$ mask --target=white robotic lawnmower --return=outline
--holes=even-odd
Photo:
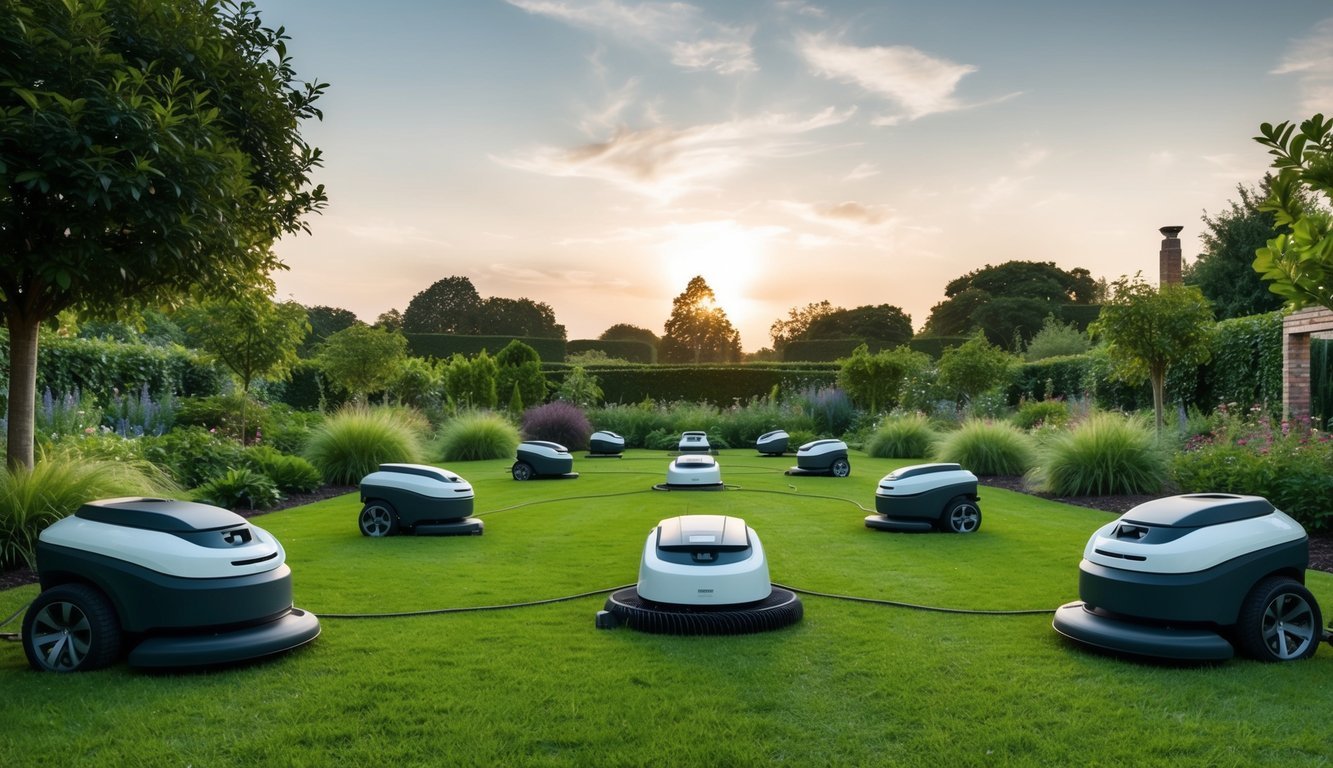
[[[361,480],[359,489],[363,507],[358,516],[358,526],[361,533],[369,537],[391,536],[400,532],[435,535],[482,535],[485,522],[472,516],[475,494],[471,484],[450,470],[427,465],[399,463],[385,463]]]
[[[130,666],[152,668],[205,666],[247,660],[288,651],[312,641],[321,631],[316,616],[293,606],[290,570],[282,546],[267,532],[226,509],[192,502],[150,498],[122,498],[89,502],[41,532],[35,552],[42,591],[27,609],[20,634],[29,664],[38,670],[64,672],[92,670],[113,664],[127,650]]]
[[[684,431],[678,443],[678,451],[681,453],[711,453],[711,447],[708,440],[706,431]]]
[[[720,466],[713,456],[704,454],[684,454],[674,458],[668,467],[666,483],[654,486],[655,490],[720,490],[724,488],[721,477]]]
[[[880,480],[876,494],[876,514],[866,516],[864,522],[868,528],[892,531],[924,531],[936,529],[958,533],[972,533],[979,529],[982,517],[979,501],[977,476],[955,463],[935,463],[903,467],[893,471]]]
[[[1289,661],[1310,658],[1325,635],[1318,604],[1304,584],[1309,542],[1302,526],[1261,497],[1226,494],[1190,494],[1159,499],[1142,504],[1095,532],[1087,544],[1079,568],[1079,600],[1058,608],[1052,625],[1059,634],[1089,646],[1132,655],[1191,661],[1221,661],[1237,652],[1264,661]]]
[[[784,627],[802,619],[803,609],[798,596],[786,589],[771,587],[765,552],[756,533],[740,518],[717,515],[690,515],[662,520],[648,535],[641,562],[637,586],[614,592],[596,618],[598,628],[611,628],[621,624],[649,633],[691,635],[752,633]]]

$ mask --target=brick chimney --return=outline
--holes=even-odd
[[[1182,254],[1180,241],[1178,235],[1182,230],[1183,226],[1166,226],[1159,229],[1164,238],[1161,245],[1159,256],[1159,267],[1160,285],[1164,286],[1169,284],[1178,285],[1182,283]]]

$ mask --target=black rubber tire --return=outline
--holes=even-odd
[[[363,508],[358,516],[358,526],[363,536],[374,537],[382,537],[395,535],[399,529],[399,521],[396,511],[390,503],[380,500],[370,500]]]
[[[982,520],[982,513],[978,503],[965,496],[959,496],[954,498],[946,505],[940,521],[941,530],[961,534],[972,533],[980,528]]]
[[[653,634],[684,635],[726,635],[747,634],[775,630],[795,623],[803,617],[803,606],[798,596],[791,591],[775,587],[766,599],[746,604],[714,607],[668,605],[641,600],[635,587],[629,587],[610,594],[603,608],[616,617],[620,623],[632,629]]]
[[[1251,589],[1242,604],[1235,630],[1235,641],[1240,651],[1249,657],[1266,662],[1292,661],[1306,659],[1313,656],[1320,642],[1323,626],[1319,607],[1313,595],[1300,582],[1287,577],[1271,576],[1262,580]]]
[[[514,480],[521,481],[530,480],[535,474],[532,466],[525,462],[518,461],[511,467],[511,474]]]
[[[851,466],[849,460],[845,458],[838,458],[831,464],[830,471],[832,476],[841,478],[848,477],[851,471]]]
[[[22,626],[22,643],[30,666],[41,671],[66,672],[90,671],[108,666],[116,661],[121,654],[122,634],[114,607],[104,594],[91,586],[76,583],[57,586],[42,592],[28,608]]]

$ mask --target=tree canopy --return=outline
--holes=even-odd
[[[1270,290],[1281,296],[1294,308],[1316,305],[1333,310],[1333,217],[1327,205],[1333,200],[1333,121],[1317,114],[1297,126],[1284,122],[1274,126],[1264,122],[1255,140],[1268,147],[1278,174],[1270,186],[1270,197],[1260,209],[1274,214],[1276,226],[1289,228],[1289,232],[1278,235],[1257,251],[1253,267],[1270,285]]]
[[[330,335],[360,322],[354,312],[345,309],[320,305],[305,307],[309,328],[309,332],[301,343],[298,352],[302,357],[309,357],[314,353],[320,343]]]
[[[525,298],[513,299],[498,297],[482,298],[468,277],[451,276],[439,280],[413,298],[401,316],[402,330],[409,333],[427,333],[473,335],[479,334],[521,336],[564,339],[566,331],[557,321],[550,305]]]
[[[684,292],[673,299],[672,311],[665,324],[660,349],[660,357],[663,362],[734,362],[741,359],[740,334],[731,324],[722,308],[717,304],[715,294],[700,275],[690,280]]]
[[[310,174],[320,163],[320,153],[301,137],[300,121],[322,116],[314,105],[326,85],[297,80],[283,31],[264,27],[253,4],[221,0],[181,3],[111,0],[95,3],[8,0],[0,17],[0,307],[9,330],[10,372],[7,454],[9,465],[32,466],[38,326],[68,307],[89,316],[125,314],[143,305],[172,306],[191,294],[225,294],[267,284],[269,272],[282,266],[270,247],[279,236],[305,229],[304,217],[325,204],[323,186],[311,186]]]
[[[967,336],[974,330],[982,330],[993,345],[1010,346],[1016,335],[1024,344],[1040,329],[1047,315],[1058,314],[1061,306],[1069,304],[1090,304],[1098,298],[1099,288],[1089,271],[1083,268],[1061,269],[1052,262],[1011,261],[994,266],[988,265],[953,280],[946,285],[946,300],[933,306],[922,333],[934,336]]]
[[[1114,293],[1103,306],[1099,319],[1089,328],[1094,336],[1104,336],[1108,342],[1108,353],[1118,379],[1137,385],[1146,379],[1151,383],[1158,432],[1163,423],[1165,378],[1172,365],[1194,365],[1206,362],[1210,354],[1210,336],[1214,327],[1212,309],[1197,287],[1168,284],[1156,289],[1137,276],[1133,281],[1124,277],[1112,284]]]
[[[656,348],[660,340],[658,336],[650,330],[629,324],[620,323],[611,326],[597,338],[604,341],[640,341],[651,345]]]
[[[407,357],[407,339],[400,333],[358,323],[330,335],[321,345],[317,357],[321,369],[335,383],[352,393],[357,402],[365,403],[368,394],[386,389],[395,382],[401,365]]]
[[[1229,207],[1211,216],[1205,212],[1202,217],[1205,229],[1201,236],[1203,247],[1196,261],[1186,266],[1183,274],[1184,284],[1197,286],[1212,304],[1218,319],[1250,316],[1276,310],[1283,304],[1283,299],[1269,289],[1253,267],[1256,251],[1264,247],[1269,239],[1278,234],[1274,212],[1262,209],[1270,194],[1272,175],[1262,180],[1258,189],[1241,184],[1237,185],[1238,200],[1229,201]]]

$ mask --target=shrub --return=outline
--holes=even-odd
[[[1021,429],[1029,430],[1044,426],[1062,426],[1068,423],[1070,416],[1069,406],[1063,400],[1043,400],[1039,401],[1028,401],[1021,403],[1017,411],[1011,418],[1012,423]]]
[[[269,446],[255,446],[245,450],[244,461],[249,468],[266,476],[273,481],[279,491],[285,493],[309,493],[320,487],[323,481],[320,471],[307,460],[299,456],[285,455]]]
[[[1028,477],[1042,491],[1065,496],[1153,493],[1160,490],[1166,477],[1166,459],[1158,444],[1154,430],[1141,420],[1108,413],[1097,413],[1070,430],[1050,436],[1041,447],[1037,464]]]
[[[585,414],[578,406],[561,400],[525,410],[522,419],[521,432],[524,439],[556,442],[571,450],[582,450],[588,447],[589,437],[593,431]]]
[[[814,422],[793,404],[780,404],[770,397],[757,397],[744,404],[737,404],[722,410],[716,423],[716,430],[720,438],[731,446],[752,445],[762,434],[777,429],[784,429],[790,434],[793,429],[810,429]]]
[[[365,475],[377,470],[380,463],[391,462],[419,463],[424,453],[418,423],[411,421],[409,411],[350,406],[343,409],[311,432],[304,455],[321,473],[327,482],[342,485],[356,484]]]
[[[1015,362],[1013,357],[1003,350],[989,343],[983,333],[979,332],[963,345],[946,349],[938,362],[938,383],[944,390],[961,402],[966,402],[995,387],[1007,383],[1011,365]]]
[[[240,394],[185,398],[179,402],[175,418],[176,425],[201,427],[227,438],[248,443],[272,430],[272,425],[268,418],[267,407]]]
[[[102,419],[102,412],[94,397],[81,393],[77,387],[70,392],[54,396],[49,387],[43,390],[41,401],[37,406],[34,413],[34,432],[45,438],[55,439],[61,436],[88,434],[95,432]]]
[[[124,437],[140,437],[146,435],[160,435],[170,430],[174,424],[177,406],[176,401],[170,393],[164,393],[160,401],[154,401],[145,382],[141,387],[137,398],[115,392],[103,415],[103,422],[117,434]]]
[[[72,453],[61,451],[42,456],[31,470],[0,471],[0,567],[7,568],[22,564],[35,568],[35,547],[39,533],[56,520],[72,514],[89,499],[129,496],[173,496],[180,490],[163,472],[147,463],[82,458]]]
[[[1064,324],[1051,315],[1047,315],[1042,327],[1027,344],[1024,356],[1027,361],[1032,362],[1049,358],[1084,354],[1092,345],[1087,335],[1072,323]]]
[[[871,456],[877,458],[915,458],[928,456],[933,443],[938,439],[938,435],[931,426],[929,421],[922,413],[892,416],[884,421],[870,436],[865,442],[864,451]]]
[[[517,429],[506,419],[496,414],[482,411],[463,412],[451,420],[441,428],[437,438],[434,453],[447,462],[492,459],[510,457],[514,455],[520,439]]]
[[[1034,447],[1029,437],[1013,425],[1003,422],[968,420],[957,430],[943,436],[935,447],[935,458],[940,461],[958,463],[978,475],[1022,475],[1033,465]]]
[[[844,391],[836,387],[806,388],[797,398],[802,412],[811,419],[814,430],[819,434],[834,437],[841,435],[849,428],[855,417],[855,412],[850,399]]]
[[[666,410],[658,408],[650,400],[636,404],[612,404],[588,411],[589,420],[596,429],[613,431],[625,438],[627,447],[634,448],[648,447],[647,438],[649,434],[658,431],[668,432],[672,429]]]
[[[230,469],[202,485],[195,493],[195,499],[200,502],[230,509],[244,508],[249,509],[266,509],[274,505],[281,499],[281,495],[274,481],[264,474],[247,468]]]
[[[680,434],[685,431],[706,431],[717,423],[719,412],[717,408],[709,404],[701,402],[693,402],[677,401],[666,406],[670,430],[676,432],[678,439]]]
[[[570,402],[581,407],[592,407],[602,400],[603,394],[596,376],[588,373],[582,365],[573,365],[566,374],[557,391],[556,395],[558,399]]]
[[[165,469],[185,488],[195,488],[212,478],[239,464],[242,450],[239,443],[198,426],[176,428],[161,437],[142,437],[144,458]]]

